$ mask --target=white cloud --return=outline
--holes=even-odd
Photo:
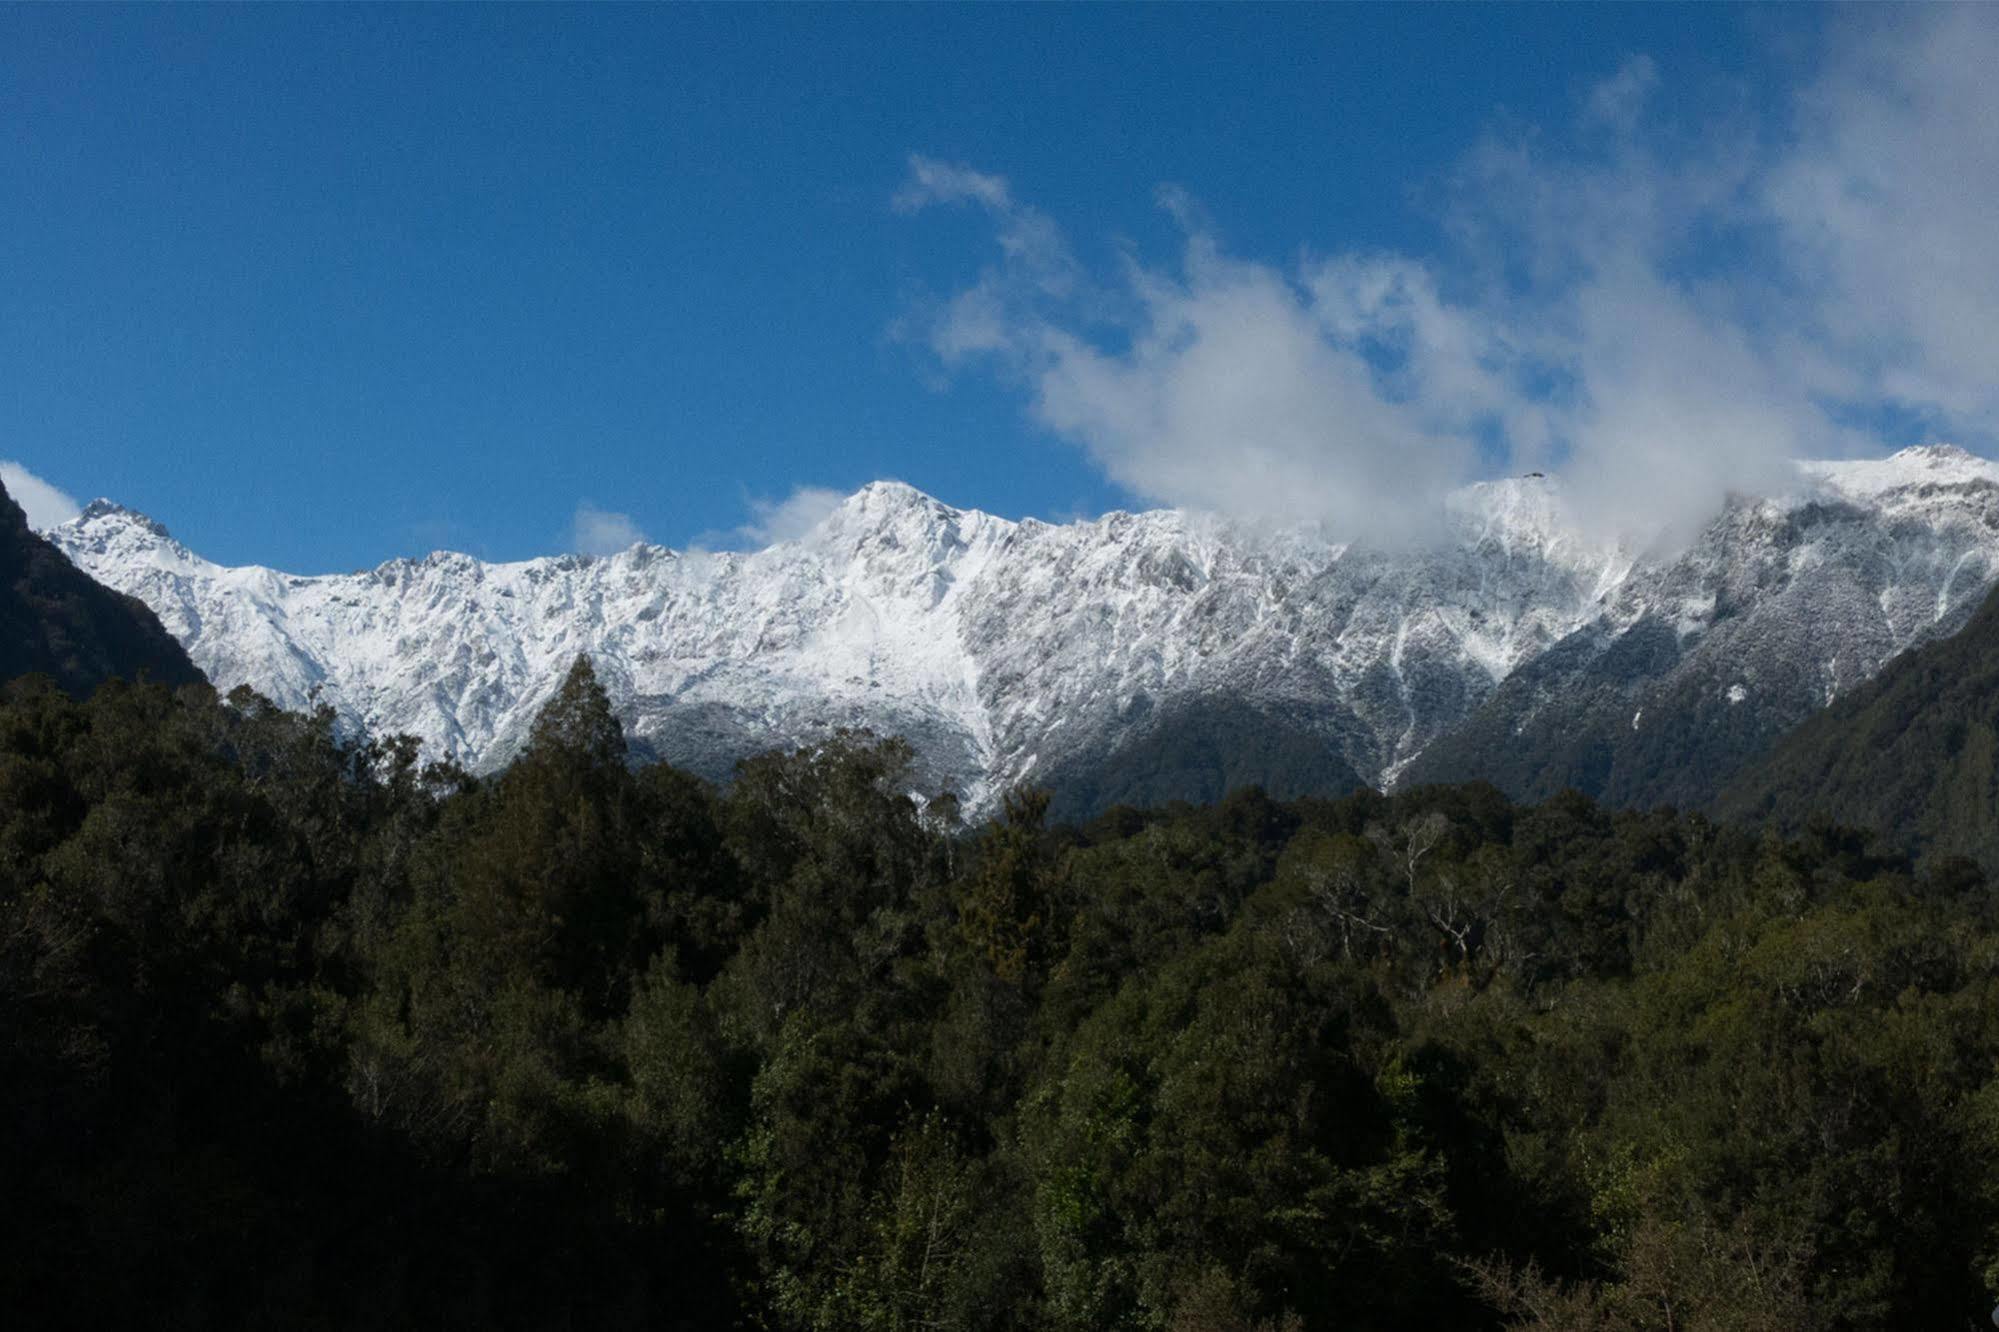
[[[1004,213],[1012,208],[1010,189],[1004,178],[979,172],[964,166],[944,163],[919,154],[911,154],[909,179],[892,201],[897,211],[914,212],[933,204],[974,202],[994,211]]]
[[[1732,490],[1763,490],[1789,479],[1789,459],[1884,448],[1852,423],[1891,417],[1976,447],[1999,444],[1999,249],[1989,231],[1999,207],[1999,6],[1863,12],[1843,20],[1824,65],[1774,122],[1718,114],[1689,131],[1659,120],[1673,102],[1671,73],[1636,55],[1578,100],[1572,124],[1491,136],[1469,148],[1443,193],[1447,246],[1427,256],[1332,251],[1281,265],[1230,255],[1183,192],[1161,191],[1185,235],[1184,252],[1163,266],[1132,257],[1113,275],[1086,273],[1057,226],[992,174],[915,157],[897,207],[976,206],[993,220],[999,256],[922,321],[924,341],[947,369],[985,363],[1019,386],[1035,419],[1081,446],[1109,475],[1144,499],[1275,521],[1320,520],[1337,535],[1379,538],[1418,525],[1444,489],[1480,473],[1560,469],[1579,511],[1634,539],[1681,538]]]
[[[37,531],[45,531],[80,516],[81,507],[73,497],[29,471],[18,462],[0,460],[0,482],[24,511],[31,527]]]
[[[1469,243],[1469,268],[1510,266],[1521,276],[1483,291],[1469,317],[1514,354],[1518,377],[1504,387],[1504,461],[1512,470],[1559,469],[1579,518],[1635,540],[1682,540],[1733,491],[1769,491],[1791,480],[1790,458],[1845,452],[1852,444],[1815,401],[1789,331],[1797,316],[1766,274],[1744,270],[1772,225],[1741,202],[1759,168],[1736,149],[1671,159],[1647,147],[1628,118],[1612,132],[1607,156],[1556,157],[1530,139],[1485,142],[1468,158],[1456,182],[1460,195],[1452,228]],[[1611,81],[1620,108],[1632,97],[1630,66]],[[1609,115],[1594,92],[1586,102],[1594,129]]]
[[[847,498],[841,492],[824,487],[798,486],[784,499],[753,498],[748,501],[752,520],[735,530],[734,537],[743,544],[759,548],[801,538],[815,528]]]
[[[1813,330],[1843,372],[1838,386],[1855,398],[1883,397],[1992,439],[1999,419],[1999,246],[1993,243],[1992,220],[1999,210],[1999,78],[1999,7],[1938,5],[1909,13],[1853,14],[1827,68],[1800,98],[1796,144],[1764,181],[1764,198],[1818,297]]]
[[[606,556],[618,553],[647,538],[629,515],[600,509],[587,501],[577,504],[572,527],[572,549],[581,554],[596,556]]]
[[[1144,313],[1126,348],[1108,352],[1059,327],[1040,328],[1029,362],[1036,416],[1056,432],[1081,440],[1114,479],[1141,494],[1173,504],[1286,523],[1323,522],[1339,532],[1391,538],[1425,516],[1424,497],[1469,475],[1472,459],[1460,440],[1433,431],[1423,404],[1392,399],[1358,349],[1328,336],[1313,295],[1268,267],[1226,259],[1203,236],[1194,235],[1180,274],[1146,272],[1134,278]]]

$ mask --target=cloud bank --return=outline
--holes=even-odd
[[[0,482],[23,510],[32,529],[43,532],[79,516],[82,508],[73,497],[37,476],[16,461],[0,461]]]
[[[947,369],[988,368],[1020,386],[1033,419],[1081,446],[1112,478],[1146,500],[1261,521],[1322,523],[1329,535],[1387,541],[1423,529],[1445,489],[1506,471],[1559,470],[1578,515],[1633,540],[1682,539],[1731,492],[1787,485],[1797,457],[1846,455],[1934,437],[1990,449],[1999,439],[1999,252],[1988,221],[1999,209],[1999,6],[1858,11],[1841,20],[1820,66],[1774,118],[1716,114],[1690,128],[1665,113],[1669,76],[1639,55],[1580,96],[1570,125],[1491,135],[1469,147],[1441,191],[1447,246],[1436,253],[1316,252],[1282,265],[1231,254],[1186,194],[1165,188],[1159,201],[1180,223],[1180,252],[1164,263],[1130,255],[1115,273],[1087,272],[1058,223],[1019,198],[1003,176],[917,156],[897,209],[976,208],[990,220],[998,252],[976,277],[908,323]]]

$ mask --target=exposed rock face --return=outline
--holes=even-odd
[[[922,782],[958,791],[975,813],[1018,780],[1054,785],[1060,812],[1077,813],[1117,799],[1208,798],[1250,780],[1282,793],[1484,775],[1519,793],[1572,783],[1620,799],[1676,798],[1680,784],[1712,791],[1734,762],[1910,646],[1955,629],[1999,572],[1999,468],[1953,449],[1929,448],[1870,463],[1807,464],[1793,495],[1732,503],[1685,553],[1652,561],[1585,538],[1565,519],[1556,483],[1531,477],[1478,485],[1452,499],[1445,540],[1399,552],[1356,549],[1307,532],[1260,533],[1184,512],[1121,513],[1062,527],[953,509],[898,483],[859,490],[807,537],[750,554],[681,553],[643,544],[606,559],[570,556],[496,565],[444,553],[348,575],[308,577],[207,563],[146,518],[101,502],[50,535],[83,569],[148,603],[220,688],[246,682],[288,707],[321,698],[361,728],[410,732],[477,768],[506,762],[575,653],[590,652],[639,750],[721,777],[739,756],[855,724],[908,736],[922,757]]]

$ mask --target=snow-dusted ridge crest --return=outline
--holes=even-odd
[[[246,683],[287,708],[326,701],[353,727],[409,734],[477,769],[506,763],[574,656],[590,654],[637,746],[718,777],[740,756],[861,724],[912,740],[927,789],[955,789],[976,812],[1014,781],[1049,780],[1157,731],[1187,707],[1224,698],[1321,745],[1362,779],[1382,784],[1484,704],[1502,680],[1578,634],[1617,636],[1662,621],[1684,642],[1773,606],[1800,584],[1839,592],[1812,602],[1823,649],[1812,661],[1745,665],[1729,686],[1753,699],[1756,669],[1816,672],[1811,687],[1828,698],[1909,645],[1953,627],[1999,574],[1999,466],[1944,445],[1870,461],[1803,464],[1794,495],[1732,501],[1688,551],[1650,561],[1581,535],[1551,480],[1527,477],[1480,483],[1450,498],[1446,539],[1421,549],[1383,554],[1299,530],[1266,532],[1183,511],[1122,512],[1062,526],[953,508],[898,482],[864,486],[803,537],[749,553],[680,552],[643,543],[607,557],[567,555],[496,564],[444,551],[349,574],[302,576],[202,560],[149,518],[102,500],[48,534],[81,569],[150,605],[219,689]]]

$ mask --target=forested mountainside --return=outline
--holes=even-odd
[[[35,671],[47,675],[69,693],[83,696],[106,678],[144,678],[175,686],[203,679],[181,646],[141,600],[106,588],[74,567],[62,553],[31,529],[21,508],[0,485],[0,681]]]
[[[1573,794],[1522,807],[1481,786],[1278,802],[1257,792],[1049,827],[1042,795],[1010,792],[993,822],[956,826],[948,801],[917,807],[905,745],[853,735],[749,761],[725,790],[665,764],[633,768],[610,699],[580,663],[536,716],[512,765],[483,777],[423,761],[411,741],[342,739],[330,709],[294,715],[244,693],[109,685],[83,703],[30,679],[0,696],[0,1194],[0,1299],[41,1325],[1074,1329],[1959,1327],[1983,1318],[1999,1275],[1999,916],[1989,884],[1963,860],[1921,871],[1824,827],[1792,840],[1665,813],[1613,813]]]
[[[1213,799],[1244,782],[1284,795],[1341,795],[1353,787],[1489,779],[1518,799],[1574,788],[1619,805],[1703,804],[1768,743],[1907,649],[1957,629],[1999,574],[1999,467],[1952,448],[1927,446],[1875,461],[1804,464],[1789,494],[1735,498],[1683,551],[1637,552],[1592,538],[1551,478],[1521,477],[1473,487],[1452,499],[1441,534],[1397,549],[1360,549],[1304,529],[1273,534],[1167,510],[1057,526],[955,509],[892,482],[864,487],[802,538],[745,555],[635,546],[617,555],[492,564],[448,553],[322,578],[210,564],[143,517],[101,502],[50,534],[92,576],[148,602],[221,689],[247,683],[285,707],[332,704],[347,725],[377,735],[408,733],[475,771],[497,771],[522,747],[534,714],[574,654],[590,653],[636,752],[722,781],[740,758],[864,726],[912,743],[916,790],[950,790],[981,816],[1021,782],[1051,790],[1058,817],[1086,817],[1120,800]]]
[[[1999,594],[1994,594],[1959,634],[1899,656],[1878,676],[1803,724],[1729,784],[1714,807],[1723,816],[1796,830],[1816,818],[1881,830],[1889,845],[1925,857],[1968,856],[1987,866],[1999,866]]]

